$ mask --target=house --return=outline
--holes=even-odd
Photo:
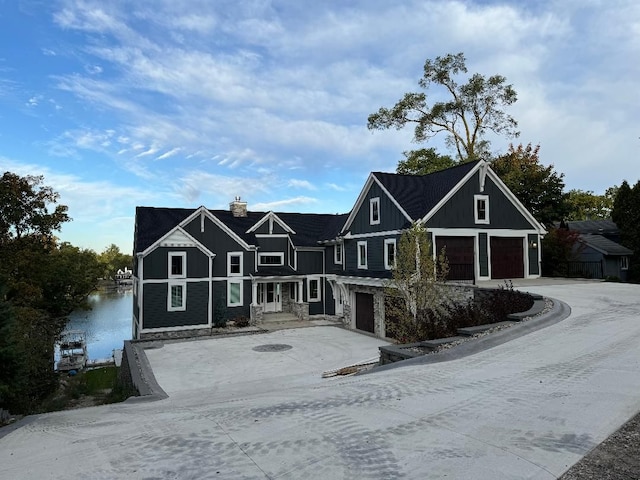
[[[576,262],[570,262],[571,273],[585,277],[598,279],[615,277],[623,281],[627,281],[630,258],[634,252],[620,244],[620,232],[615,222],[608,220],[586,220],[584,221],[568,221],[563,224],[569,229],[580,233],[578,238],[580,245],[576,250]]]
[[[401,233],[414,222],[425,223],[437,252],[445,248],[451,269],[449,280],[465,282],[507,278],[535,278],[540,276],[540,240],[545,230],[522,205],[484,161],[476,161],[424,176],[402,175],[378,172],[371,172],[349,215],[249,212],[246,203],[236,198],[227,210],[140,207],[136,209],[135,240],[133,338],[208,333],[218,318],[248,317],[255,323],[272,313],[286,312],[303,319],[317,315],[342,319],[347,326],[384,337],[384,289],[395,261],[396,245]]]

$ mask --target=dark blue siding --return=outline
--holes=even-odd
[[[478,240],[478,244],[479,250],[478,254],[479,266],[479,275],[483,277],[489,276],[489,271],[488,264],[489,266],[488,247],[488,237],[487,233],[479,233]]]
[[[388,231],[400,229],[408,225],[408,221],[392,201],[383,191],[378,184],[374,182],[367,193],[363,202],[356,214],[349,230],[354,234]],[[380,224],[374,225],[370,225],[370,198],[380,197]]]
[[[479,185],[479,173],[476,173],[468,182],[445,203],[427,223],[427,228],[474,228],[491,229],[495,228],[504,229],[532,229],[533,225],[528,221],[487,175],[484,192],[480,192]],[[474,194],[489,195],[489,219],[491,223],[479,225],[475,224],[474,207]]]
[[[534,275],[539,274],[538,249],[540,248],[540,240],[538,234],[528,234],[528,242],[529,270],[529,274]],[[532,243],[536,243],[537,248],[533,248]]]
[[[161,328],[200,325],[206,325],[208,321],[208,301],[209,295],[208,282],[188,282],[186,286],[186,311],[171,312],[167,311],[168,283],[150,283],[144,284],[143,293],[143,308],[144,312],[143,323],[143,328]]]
[[[168,256],[169,252],[187,252],[187,271],[186,273],[188,278],[202,278],[208,276],[208,257],[202,251],[195,247],[185,248],[175,248],[159,247],[148,254],[144,259],[143,271],[144,279],[164,279],[168,278]]]

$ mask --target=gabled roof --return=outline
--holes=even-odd
[[[134,254],[143,252],[161,238],[192,216],[197,216],[199,210],[203,209],[205,214],[214,217],[228,229],[232,235],[237,237],[248,246],[256,245],[256,238],[254,233],[249,231],[256,223],[265,218],[266,212],[247,212],[247,217],[236,217],[229,210],[209,210],[202,207],[198,209],[143,207],[136,207],[136,229],[134,243]],[[318,246],[320,242],[336,238],[347,214],[327,214],[276,213],[277,217],[294,231],[299,233],[289,234],[294,246]]]
[[[288,233],[292,233],[295,234],[296,232],[280,218],[277,214],[272,211],[270,211],[264,215],[262,219],[260,220],[247,230],[247,233],[251,233],[256,231],[259,227],[270,219],[274,222],[278,224],[282,229]]]
[[[421,219],[429,212],[450,192],[455,188],[466,175],[478,165],[479,161],[474,161],[426,175],[408,175],[378,172],[373,172],[374,176],[385,190],[392,196],[413,221]]]
[[[629,256],[633,254],[633,251],[601,235],[595,234],[582,234],[578,237],[580,241],[605,255],[620,256]]]

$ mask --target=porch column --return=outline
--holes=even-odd
[[[298,281],[298,302],[301,303],[303,302],[303,283],[302,281]]]
[[[254,305],[258,304],[257,299],[257,281],[254,279],[252,279],[252,300],[251,304]]]

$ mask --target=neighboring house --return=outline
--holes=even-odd
[[[246,316],[257,322],[270,313],[289,312],[300,318],[317,315],[341,318],[350,327],[384,336],[384,289],[395,261],[397,242],[403,230],[415,222],[425,223],[438,253],[444,247],[450,264],[450,280],[470,282],[492,279],[540,277],[540,239],[546,232],[500,180],[485,161],[477,161],[424,176],[401,175],[376,172],[370,174],[351,212],[343,215],[260,212],[247,212],[247,204],[236,197],[229,210],[183,209],[140,207],[136,209],[133,336],[139,338],[189,330],[191,334],[207,333],[220,315],[229,318]]]
[[[573,262],[573,273],[592,278],[599,278],[616,277],[623,281],[627,281],[629,264],[629,258],[633,255],[633,251],[619,244],[620,234],[617,226],[612,220],[587,220],[585,221],[569,221],[565,222],[567,229],[579,232],[580,247],[576,250],[577,262]]]

